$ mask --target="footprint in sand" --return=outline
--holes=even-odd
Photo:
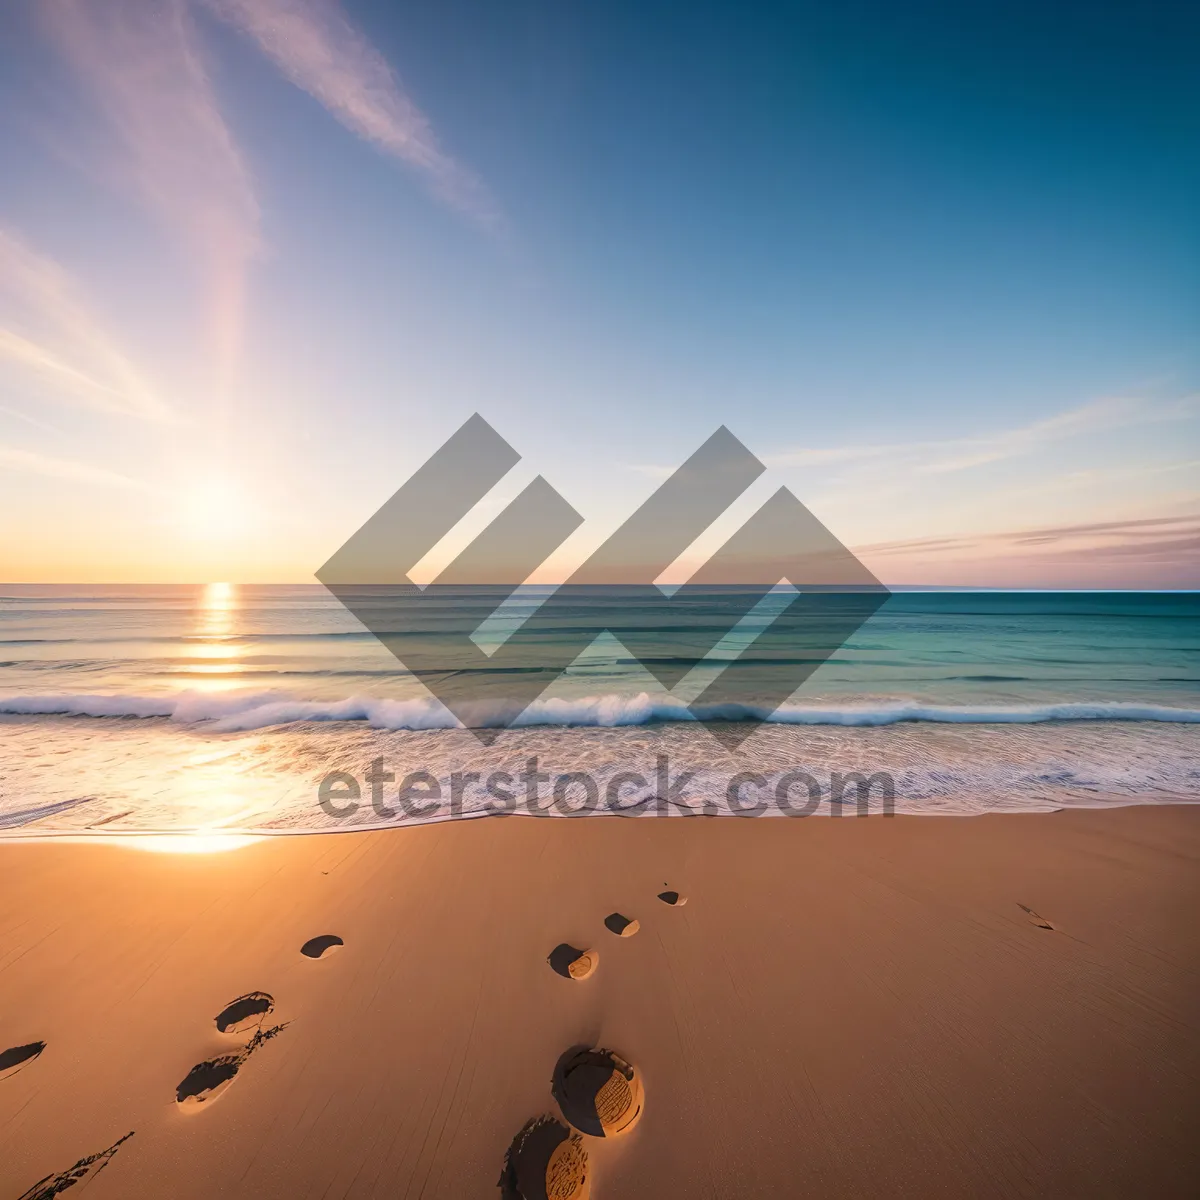
[[[681,895],[678,891],[670,890],[666,890],[658,894],[657,898],[665,904],[675,907],[681,907],[687,904],[687,898]]]
[[[274,1010],[274,999],[270,994],[263,992],[251,992],[230,1002],[215,1019],[216,1028],[222,1033],[240,1034],[248,1031],[252,1028],[261,1028],[263,1018]]]
[[[1053,931],[1057,929],[1056,926],[1029,907],[1023,904],[1018,903],[1018,907],[1028,914],[1031,923],[1040,928]]]
[[[600,1048],[574,1047],[560,1058],[554,1070],[552,1092],[566,1120],[580,1132],[598,1137],[611,1137],[626,1132],[636,1124],[643,1112],[644,1090],[640,1074],[633,1065],[611,1050]]]
[[[593,950],[581,950],[564,943],[556,947],[548,957],[547,962],[556,973],[566,978],[580,980],[588,978],[598,966],[599,953]]]
[[[18,1200],[51,1200],[76,1184],[92,1179],[107,1166],[121,1145],[134,1135],[132,1130],[105,1150],[81,1159],[65,1171],[40,1180],[18,1198]]]
[[[27,1064],[37,1058],[45,1048],[45,1041],[37,1041],[25,1045],[12,1047],[0,1053],[0,1080],[8,1078],[15,1074]]]
[[[262,1022],[275,1008],[274,998],[268,992],[254,991],[239,997],[227,1004],[214,1020],[218,1031],[224,1034],[243,1034],[251,1029],[256,1030],[248,1044],[237,1052],[218,1056],[195,1065],[177,1086],[175,1099],[180,1106],[194,1107],[217,1098],[236,1077],[242,1066],[259,1047],[285,1029],[290,1021],[264,1029]],[[317,960],[333,949],[344,944],[340,937],[329,933],[312,938],[301,947],[301,954]]]
[[[619,913],[614,912],[604,919],[604,923],[607,929],[614,934],[621,937],[631,937],[639,931],[640,925],[636,919],[630,919]]]
[[[221,1056],[196,1064],[176,1087],[176,1102],[182,1106],[190,1108],[209,1102],[224,1092],[237,1075],[243,1065],[258,1048],[281,1032],[291,1022],[286,1022],[264,1030],[260,1028],[245,1047],[236,1053]]]
[[[586,1200],[590,1193],[589,1162],[581,1137],[553,1117],[546,1115],[528,1121],[509,1147],[498,1183],[503,1200]]]
[[[329,951],[344,944],[343,939],[334,934],[325,934],[309,939],[301,948],[301,953],[307,957],[314,959],[319,959]]]

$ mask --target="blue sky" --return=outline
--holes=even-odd
[[[0,363],[0,574],[20,580],[309,580],[314,569],[473,411],[480,411],[525,457],[479,520],[540,471],[588,519],[545,575],[582,556],[719,424],[727,424],[771,469],[730,523],[784,482],[888,582],[1089,586],[1200,586],[1200,150],[1195,54],[1200,18],[1180,5],[878,3],[757,5],[398,3],[304,0],[48,0],[16,17],[0,55]]]

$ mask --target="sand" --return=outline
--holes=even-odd
[[[155,854],[111,845],[0,844],[0,1051],[45,1042],[45,1049],[0,1073],[0,1200],[125,1142],[80,1170],[85,1198],[495,1198],[505,1151],[528,1119],[557,1110],[550,1092],[556,1061],[572,1046],[607,1047],[636,1066],[644,1086],[642,1118],[618,1138],[585,1138],[593,1200],[759,1197],[1196,1196],[1200,1177],[1200,807],[1148,807],[970,818],[479,820],[393,832],[277,838],[218,855]],[[234,1059],[239,1068],[205,1099],[177,1099],[196,1067]],[[546,962],[557,946],[601,950],[590,977],[576,980]],[[640,923],[637,937],[614,938],[603,922],[614,911]],[[686,908],[658,900],[664,889],[687,896]],[[300,953],[314,938],[324,939],[319,958]]]

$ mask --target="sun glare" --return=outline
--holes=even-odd
[[[252,518],[252,509],[243,490],[229,479],[211,478],[195,483],[183,493],[181,500],[181,525],[193,537],[200,540],[217,540],[226,541],[245,533]]]
[[[218,689],[231,686],[232,681],[223,683],[220,677],[237,675],[243,668],[237,662],[244,649],[237,639],[236,621],[239,605],[237,588],[229,582],[213,582],[203,586],[199,594],[193,631],[184,644],[180,670],[190,676],[211,677],[194,681],[198,686]]]
[[[263,840],[261,836],[241,834],[186,833],[176,834],[134,835],[110,840],[110,844],[116,844],[139,850],[171,854],[208,854],[240,849]]]
[[[233,585],[228,582],[213,582],[206,585],[204,597],[204,607],[210,610],[232,608],[234,592]]]

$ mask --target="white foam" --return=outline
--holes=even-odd
[[[438,701],[430,697],[401,700],[357,696],[336,700],[312,700],[277,691],[251,693],[187,691],[159,696],[112,694],[16,695],[0,696],[0,715],[66,715],[105,718],[165,718],[185,724],[203,723],[212,732],[244,731],[307,721],[359,721],[388,730],[430,730],[456,728],[462,723]],[[813,706],[786,703],[773,711],[739,704],[699,708],[702,719],[755,720],[794,725],[883,726],[906,722],[973,724],[1032,724],[1051,721],[1139,721],[1200,724],[1200,710],[1124,702],[1073,702],[1002,706],[977,705],[949,706],[898,700],[884,703]],[[609,694],[578,698],[551,698],[534,702],[511,723],[515,726],[615,727],[697,719],[681,701],[642,694],[628,696]],[[496,710],[469,713],[469,724],[482,727],[505,723]]]

